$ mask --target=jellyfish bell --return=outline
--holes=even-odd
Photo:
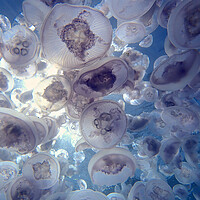
[[[186,186],[180,184],[176,184],[173,188],[173,191],[176,196],[182,200],[187,200],[187,198],[189,194],[188,190]]]
[[[114,148],[112,149],[108,149],[99,151],[98,153],[93,156],[89,162],[88,167],[88,171],[91,179],[94,184],[103,186],[104,185],[108,186],[115,185],[118,183],[122,183],[128,179],[128,177],[133,177],[136,169],[136,164],[135,160],[133,156],[128,150],[121,148]]]
[[[135,182],[133,186],[129,192],[128,197],[128,199],[126,200],[142,199],[140,200],[146,199],[145,190],[145,183],[141,181],[136,181],[138,182]]]
[[[0,68],[0,91],[3,92],[7,92],[12,90],[14,86],[14,80],[11,74],[10,73],[10,72],[3,68]]]
[[[18,25],[17,25],[2,34],[1,48],[1,52],[4,59],[10,64],[14,66],[25,66],[35,62],[38,57],[40,48],[39,42],[38,38],[34,32],[24,26]]]
[[[127,125],[127,121],[125,113],[119,105],[119,104],[113,101],[107,100],[100,100],[92,103],[87,106],[82,113],[80,120],[80,131],[86,141],[92,146],[98,149],[105,149],[114,147],[117,143],[119,143],[126,131]]]
[[[112,199],[117,200],[125,200],[125,198],[122,194],[114,192],[113,193],[109,193],[107,196],[109,200],[114,200]]]
[[[103,14],[103,13],[95,9],[85,6],[74,6],[67,4],[57,4],[51,11],[46,18],[43,24],[41,32],[41,41],[44,55],[49,61],[57,64],[68,70],[72,68],[80,68],[84,66],[84,64],[95,60],[103,57],[110,47],[111,42],[112,38],[112,29],[111,25],[109,21]]]
[[[146,184],[146,189],[145,187],[146,195],[147,196],[149,200],[159,199],[174,200],[175,200],[175,198],[173,192],[173,191],[169,185],[164,181],[160,179],[161,180],[157,179],[153,179],[149,181]]]
[[[73,88],[75,92],[86,97],[91,98],[95,98],[108,95],[110,93],[118,88],[124,84],[128,77],[128,67],[126,63],[121,59],[112,57],[106,57],[101,60],[97,63],[80,71],[78,76],[73,84]]]
[[[140,42],[143,38],[147,35],[146,32],[144,25],[142,23],[135,21],[127,21],[129,22],[125,22],[119,25],[115,31],[115,37],[120,38],[118,39],[128,44]]]
[[[23,166],[22,173],[25,178],[33,184],[36,188],[41,189],[46,189],[50,188],[57,183],[59,177],[60,171],[60,167],[59,163],[56,158],[51,155],[47,153],[37,153],[27,160],[25,164]]]
[[[138,18],[148,11],[152,6],[154,4],[155,0],[144,0],[140,1],[122,0],[124,1],[118,0],[107,0],[108,6],[110,10],[112,15],[117,19],[125,20],[126,21],[130,21]]]
[[[169,40],[178,48],[183,49],[198,49],[200,46],[200,36],[199,27],[200,29],[199,16],[200,2],[198,1],[187,0],[179,3],[178,5],[173,11],[169,18],[167,29],[168,33]]]
[[[198,51],[192,50],[190,50],[179,54],[175,54],[159,64],[159,66],[155,69],[154,70],[151,75],[150,80],[152,86],[160,90],[167,91],[175,91],[184,88],[195,76],[198,73],[199,69],[200,55]]]

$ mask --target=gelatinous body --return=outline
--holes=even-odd
[[[138,198],[138,200],[142,199],[140,200],[146,199],[145,190],[145,186],[144,182],[140,181],[139,181],[135,183],[134,184],[130,191],[128,195],[128,200],[137,200]]]
[[[107,148],[111,148],[117,144],[118,143],[119,143],[125,132],[127,127],[126,116],[124,112],[121,108],[116,102],[105,100],[100,100],[102,101],[97,101],[91,104],[87,107],[86,107],[81,116],[80,123],[80,130],[83,136],[87,142],[91,145],[96,148],[102,149]]]

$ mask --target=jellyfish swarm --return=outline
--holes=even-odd
[[[88,171],[91,179],[94,184],[102,186],[104,185],[108,186],[115,185],[118,183],[121,183],[125,181],[130,177],[134,176],[134,175],[136,168],[136,164],[135,160],[133,156],[128,150],[121,148],[115,148],[111,149],[103,150],[100,151],[92,157],[88,165]]]
[[[56,158],[51,155],[47,153],[40,153],[36,154],[27,160],[23,167],[22,172],[23,176],[35,186],[36,188],[41,189],[47,189],[55,185],[58,180],[60,172],[60,167],[59,163]]]
[[[68,4],[59,4],[54,7],[46,18],[43,24],[41,32],[41,40],[44,56],[51,62],[56,63],[60,65],[64,68],[69,70],[72,68],[79,68],[83,67],[83,64],[92,61],[101,57],[107,52],[110,46],[112,38],[112,29],[111,25],[109,21],[99,10],[93,9],[89,7],[79,6],[72,6]]]
[[[80,120],[80,131],[83,136],[88,143],[92,146],[98,149],[112,148],[113,147],[118,143],[119,143],[123,136],[126,131],[127,125],[126,115],[119,105],[119,104],[113,101],[107,100],[99,100],[101,101],[96,101],[86,107],[82,113]]]

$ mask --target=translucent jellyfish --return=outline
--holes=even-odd
[[[199,127],[199,119],[198,115],[195,111],[185,107],[176,106],[172,106],[164,109],[161,115],[161,117],[165,123],[169,124],[172,127],[184,130],[186,132],[191,132],[195,130],[195,129]]]
[[[76,142],[75,147],[75,151],[78,152],[83,151],[83,150],[92,148],[92,146],[91,146],[86,142],[84,138],[82,138]]]
[[[182,1],[180,0],[167,0],[165,1],[164,1],[159,9],[158,15],[157,19],[160,26],[164,28],[167,28],[167,26],[170,15],[175,7]]]
[[[0,107],[9,108],[14,109],[14,104],[13,103],[7,95],[2,93],[2,95],[0,92]]]
[[[113,101],[107,100],[103,100],[99,101],[96,101],[88,106],[89,107],[86,107],[81,116],[80,121],[80,130],[83,136],[88,143],[92,146],[99,149],[111,148],[117,144],[118,143],[119,143],[123,136],[126,131],[127,125],[126,115],[119,105],[119,104]]]
[[[89,189],[85,190],[77,190],[73,192],[72,193],[69,198],[69,200],[74,200],[83,199],[94,200],[92,199],[99,200],[109,200],[103,193],[96,191],[90,190],[92,189]]]
[[[197,91],[200,87],[200,72],[198,72],[198,73],[192,80],[189,84],[188,84],[190,88],[195,89],[197,89]]]
[[[36,34],[29,29],[24,26],[18,25],[17,25],[2,34],[2,37],[1,52],[4,59],[13,66],[26,66],[34,62],[38,57],[40,47],[38,38],[37,38]]]
[[[141,98],[148,102],[155,102],[158,98],[158,92],[155,88],[149,87],[144,88],[141,92]]]
[[[185,138],[184,139],[182,145],[182,149],[183,149],[186,161],[192,166],[195,167],[197,167],[199,162],[198,158],[198,154],[199,138],[196,136],[189,136]]]
[[[151,8],[155,1],[156,0],[150,0],[148,1],[144,0],[140,1],[122,0],[124,1],[118,0],[109,0],[111,1],[107,1],[108,5],[109,8],[112,14],[115,18],[128,21],[139,18],[141,16],[145,13]]]
[[[126,114],[127,118],[127,129],[132,132],[137,132],[142,130],[146,127],[150,120],[148,117],[149,116],[141,115],[137,116],[133,116],[129,114]]]
[[[3,148],[7,148],[13,151],[16,151],[21,154],[25,154],[34,150],[34,149],[38,143],[38,137],[36,128],[32,121],[27,117],[21,113],[19,113],[16,111],[6,108],[0,108],[1,132],[0,137],[1,144],[0,142],[0,147]]]
[[[176,197],[177,196],[179,199],[183,200],[187,200],[187,198],[189,194],[188,190],[185,186],[180,184],[176,184],[173,188],[173,191]]]
[[[166,60],[167,60],[168,56],[166,55],[164,55],[159,57],[155,60],[154,64],[153,69],[156,69],[160,64]]]
[[[153,36],[150,34],[146,36],[139,44],[139,46],[143,47],[144,48],[149,48],[153,43]]]
[[[161,199],[170,200],[174,200],[175,198],[173,192],[171,188],[165,181],[157,179],[153,179],[151,180],[146,183],[146,196],[147,196],[149,200]]]
[[[128,179],[128,177],[133,177],[136,169],[136,164],[135,159],[132,154],[128,150],[121,148],[114,148],[112,149],[108,149],[99,151],[99,152],[92,157],[88,165],[88,171],[91,179],[94,184],[103,186],[104,185],[108,186],[115,185],[118,183],[122,183]]]
[[[74,152],[73,155],[73,160],[74,160],[76,165],[78,165],[85,160],[85,155],[83,151],[79,151],[81,152]]]
[[[47,17],[42,27],[41,34],[41,40],[44,56],[51,62],[56,63],[67,69],[75,68],[79,68],[83,67],[83,64],[101,57],[106,53],[110,46],[112,39],[112,28],[110,23],[108,19],[104,16],[102,12],[88,7],[80,6],[72,6],[68,4],[57,4],[51,11]]]
[[[55,185],[58,180],[60,172],[60,167],[59,163],[56,158],[47,153],[37,153],[27,160],[23,167],[22,172],[23,176],[34,185],[39,189],[47,189]]]
[[[145,183],[141,181],[136,181],[138,182],[135,182],[128,195],[128,199],[126,200],[138,200],[136,199],[140,200],[141,198],[141,200],[145,199],[144,200],[146,199],[145,190]]]
[[[191,51],[187,51],[180,54],[176,54],[172,56],[163,62],[161,62],[159,66],[152,72],[150,79],[152,86],[160,90],[169,91],[173,91],[181,89],[185,87],[194,77],[198,72],[199,69],[200,55],[197,51],[193,50],[189,50]]]
[[[80,179],[77,181],[79,186],[80,190],[86,190],[87,188],[87,184],[85,180],[81,179]]]
[[[200,7],[200,3],[199,1],[195,1],[187,0],[188,1],[183,1],[175,8],[170,16],[167,27],[169,40],[178,48],[183,49],[198,49],[200,46],[200,35],[199,28],[200,30],[199,15],[200,17],[199,11]]]
[[[180,53],[184,51],[176,47],[169,41],[168,36],[166,36],[164,43],[164,48],[165,52],[169,57],[175,54],[179,54]]]
[[[183,162],[182,165],[181,169],[176,168],[174,171],[175,173],[175,178],[182,184],[189,184],[193,183],[196,179],[196,177],[193,167],[190,166],[187,162]]]
[[[61,76],[53,75],[42,80],[34,89],[33,93],[33,97],[35,102],[42,110],[49,111],[53,111],[60,110],[66,104],[68,99],[70,98],[71,92],[71,84],[69,80],[65,77]]]
[[[169,164],[175,157],[178,153],[181,143],[177,138],[173,137],[170,138],[162,140],[160,149],[159,154],[163,161],[167,164]]]
[[[33,200],[37,200],[40,199],[41,193],[41,192],[36,189],[32,184],[32,183],[25,178],[26,177],[20,176],[13,181],[12,182],[9,186],[7,193],[6,191],[7,196],[7,200],[12,200],[25,199],[29,200],[29,199]]]
[[[7,30],[11,29],[11,24],[9,20],[6,16],[2,15],[0,15],[0,35],[4,32],[9,31]]]
[[[118,88],[124,84],[127,79],[128,75],[128,67],[126,63],[121,59],[112,57],[108,57],[93,65],[86,68],[81,71],[80,72],[73,85],[73,88],[75,92],[86,97],[91,98],[95,98],[108,95],[110,93]]]
[[[119,193],[113,193],[115,192],[108,194],[107,196],[109,200],[126,200],[124,196],[123,195]]]
[[[144,138],[141,143],[141,151],[143,151],[143,153],[149,157],[152,157],[158,154],[159,152],[160,147],[161,145],[160,141],[159,141],[155,138],[151,136],[148,136]]]
[[[141,23],[136,21],[132,21],[130,22],[125,22],[119,25],[115,31],[115,37],[119,38],[122,41],[128,44],[140,42],[143,38],[147,35],[146,32],[144,25]]]
[[[13,179],[13,178],[17,177],[19,169],[18,171],[18,165],[16,163],[9,161],[1,161],[0,164],[0,189],[2,189],[5,185],[6,184],[12,181]]]

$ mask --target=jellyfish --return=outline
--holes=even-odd
[[[1,131],[0,138],[1,141],[0,146],[2,148],[6,148],[17,152],[21,154],[25,154],[34,150],[36,146],[38,143],[39,138],[38,137],[36,128],[34,124],[28,117],[23,114],[8,108],[0,108]]]
[[[200,56],[198,52],[194,50],[190,50],[180,54],[176,54],[167,59],[163,62],[155,69],[154,70],[151,75],[150,80],[152,86],[160,90],[169,91],[173,91],[181,89],[185,87],[195,76],[198,72],[199,68]]]
[[[140,200],[146,199],[145,190],[145,183],[141,181],[136,181],[138,182],[135,182],[128,195],[128,199],[126,200],[133,200],[140,199],[138,200],[142,199]]]
[[[73,191],[69,198],[69,200],[87,199],[103,200],[109,200],[103,193],[96,191],[94,191],[90,189],[85,189],[87,190],[79,190]]]
[[[11,91],[13,89],[14,85],[14,81],[12,75],[11,76],[10,72],[3,68],[0,68],[0,91],[5,92]]]
[[[188,1],[183,1],[179,3],[177,7],[174,9],[169,18],[167,29],[169,39],[175,47],[182,49],[198,49],[200,46],[200,34],[199,30],[200,26],[199,21],[199,13],[200,3],[199,1],[195,1],[187,0]]]
[[[0,93],[0,107],[8,108],[13,109],[15,108],[13,107],[15,107],[13,103],[10,99],[6,94]]]
[[[175,198],[172,190],[170,186],[164,181],[160,179],[161,180],[157,179],[153,179],[149,181],[146,184],[146,189],[145,187],[146,195],[147,196],[149,200],[159,199],[174,200],[175,200]]]
[[[143,47],[144,48],[149,48],[153,43],[153,36],[150,34],[146,36],[139,44],[139,46]]]
[[[38,57],[40,48],[39,42],[38,38],[34,32],[24,26],[18,25],[17,25],[2,34],[1,48],[1,52],[3,57],[6,61],[7,62],[13,66],[19,66],[21,67],[26,66],[35,62]]]
[[[163,161],[167,164],[169,164],[175,157],[178,153],[181,143],[177,138],[173,137],[169,138],[168,138],[161,141],[161,145],[159,154]]]
[[[75,92],[86,97],[91,98],[95,98],[108,95],[110,93],[118,88],[124,84],[127,79],[128,75],[128,67],[126,63],[121,59],[116,58],[112,57],[107,57],[96,63],[93,65],[82,70],[76,79],[73,84],[73,88]]]
[[[122,183],[128,179],[128,177],[133,177],[136,169],[136,164],[135,159],[131,153],[127,150],[122,148],[115,148],[111,149],[108,149],[99,151],[99,152],[92,157],[88,165],[88,171],[91,179],[94,184],[103,186],[104,185],[108,186],[115,185],[118,183]]]
[[[109,193],[107,196],[109,200],[125,200],[125,198],[122,194],[113,192],[114,193]]]
[[[22,173],[25,178],[33,184],[36,188],[41,189],[46,189],[50,188],[57,183],[59,177],[60,171],[60,167],[59,163],[56,158],[47,153],[37,153],[27,160],[25,164],[23,166]]]
[[[33,94],[33,98],[35,102],[42,110],[49,111],[53,111],[60,110],[66,104],[68,99],[70,98],[71,92],[71,83],[67,78],[62,76],[53,75],[44,79],[40,82],[38,84],[34,89]]]
[[[80,121],[80,129],[81,133],[86,141],[92,146],[99,149],[103,149],[110,148],[114,147],[117,143],[119,143],[126,131],[127,125],[126,115],[119,105],[119,104],[113,101],[107,100],[99,100],[101,101],[96,101],[85,108],[81,116]]]
[[[124,1],[118,0],[109,0],[111,1],[107,1],[109,9],[110,9],[112,15],[117,19],[128,21],[134,20],[140,17],[144,14],[151,8],[155,1],[156,0],[144,1],[145,0],[140,1],[122,0]]]
[[[6,16],[2,15],[0,15],[0,35],[4,32],[9,31],[7,30],[11,29],[11,25],[10,21]]]
[[[73,68],[81,68],[84,64],[103,57],[108,50],[110,46],[112,38],[112,29],[111,25],[109,21],[103,14],[103,13],[95,9],[89,7],[79,6],[74,6],[67,4],[59,4],[54,7],[46,18],[43,24],[41,32],[41,41],[44,55],[50,62],[58,64],[64,68],[69,70]]]
[[[189,194],[188,190],[185,186],[180,184],[176,184],[173,188],[173,191],[176,196],[182,200],[187,200],[187,198]]]

